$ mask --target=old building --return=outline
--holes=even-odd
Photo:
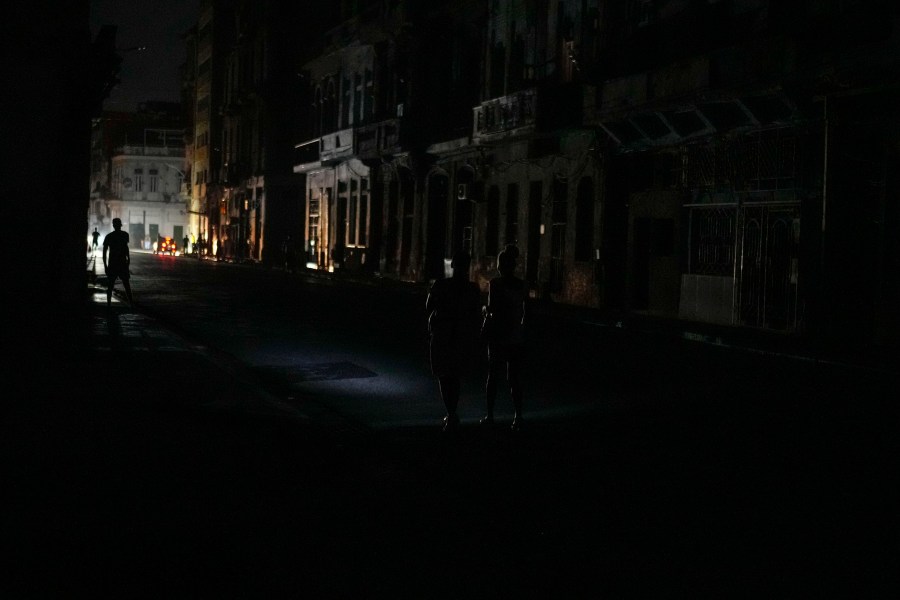
[[[144,103],[136,113],[108,112],[93,121],[90,204],[88,214],[88,232],[96,228],[103,235],[112,231],[111,219],[121,218],[135,248],[151,249],[158,236],[171,236],[180,242],[188,227],[186,199],[181,194],[184,177],[184,129],[175,127],[180,121],[179,107],[170,103]]]
[[[470,106],[468,137],[434,143],[429,149],[449,177],[449,230],[453,248],[467,248],[475,258],[475,275],[483,284],[496,273],[496,257],[507,243],[519,247],[522,273],[533,296],[589,306],[601,306],[603,295],[597,261],[600,238],[601,163],[596,130],[584,124],[585,70],[590,64],[581,54],[593,46],[598,26],[596,2],[532,2],[511,0],[490,3],[480,58],[481,72],[477,101]]]
[[[345,8],[342,21],[326,33],[323,48],[303,64],[302,74],[308,112],[302,137],[296,145],[294,172],[305,176],[306,199],[300,256],[309,268],[326,270],[343,269],[372,271],[378,268],[381,237],[382,194],[378,188],[381,174],[379,151],[396,151],[399,147],[399,121],[390,120],[402,109],[397,108],[395,85],[401,85],[387,64],[394,51],[392,38],[401,32],[406,18],[403,6],[392,6],[379,2],[368,2],[355,12]]]
[[[232,0],[201,0],[197,27],[186,34],[187,57],[184,72],[185,97],[191,102],[189,110],[192,114],[193,133],[191,147],[192,164],[190,168],[191,194],[188,208],[190,233],[205,241],[210,252],[217,250],[220,237],[224,235],[227,222],[224,195],[224,162],[221,144],[223,120],[218,108],[224,97],[226,58],[232,47],[234,28]]]
[[[352,271],[423,282],[445,275],[452,252],[463,248],[473,253],[473,274],[483,287],[495,273],[497,255],[507,243],[519,246],[521,271],[534,298],[631,314],[814,336],[896,339],[898,290],[896,189],[898,53],[897,10],[888,3],[782,3],[765,0],[484,0],[427,3],[374,0],[340,4],[340,17],[323,17],[297,43],[297,131],[293,138],[292,172],[304,178],[302,198],[278,203],[278,219],[255,215],[262,194],[249,170],[225,181],[254,151],[252,115],[259,105],[240,85],[221,89],[226,122],[220,148],[227,156],[219,181],[235,201],[218,198],[223,227],[234,219],[253,240],[255,223],[280,223],[279,240],[291,234],[308,269]],[[230,112],[235,92],[246,103]],[[281,87],[276,96],[296,101]]]
[[[632,311],[683,319],[795,333],[872,338],[886,323],[884,306],[896,302],[897,276],[883,265],[896,263],[896,252],[890,252],[890,231],[899,224],[889,199],[895,188],[887,166],[896,156],[890,141],[896,128],[894,105],[898,68],[896,14],[884,4],[741,2],[671,2],[605,3],[600,13],[601,31],[592,80],[597,86],[593,102],[586,104],[586,123],[599,128],[606,173],[603,260],[608,301]]]
[[[337,10],[335,3],[317,2],[296,3],[277,0],[250,2],[239,0],[207,0],[201,3],[201,13],[197,27],[187,36],[190,83],[194,113],[192,215],[211,252],[217,252],[221,243],[224,257],[235,260],[276,261],[283,236],[301,231],[304,208],[304,177],[292,171],[292,147],[298,135],[298,121],[305,113],[299,100],[298,65],[310,45],[319,45],[319,35],[309,34],[321,22],[331,22],[329,15]],[[315,12],[317,20],[307,18]]]

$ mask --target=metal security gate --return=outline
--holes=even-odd
[[[757,205],[742,205],[739,214],[741,234],[739,292],[737,301],[741,323],[750,326],[791,331],[797,327],[797,298],[800,216],[799,206],[794,204],[782,205],[761,204]]]
[[[703,206],[689,205],[689,249],[688,274],[733,278],[734,292],[731,296],[732,323],[748,326],[793,332],[799,325],[798,302],[800,208],[798,203],[749,202],[724,205]]]

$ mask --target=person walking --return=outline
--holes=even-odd
[[[129,235],[126,231],[122,231],[122,222],[120,218],[114,218],[112,222],[114,230],[105,236],[103,243],[103,262],[108,281],[107,294],[107,305],[111,306],[111,299],[116,279],[121,279],[129,304],[133,301],[130,283],[130,264]]]
[[[286,273],[293,272],[294,268],[294,244],[291,235],[287,235],[282,242],[282,246],[283,272]]]
[[[426,312],[430,342],[429,346],[431,371],[438,379],[441,395],[446,411],[443,423],[443,431],[450,432],[457,430],[459,425],[457,410],[460,394],[461,376],[469,367],[477,348],[480,295],[478,285],[469,279],[470,255],[463,250],[454,254],[451,263],[452,277],[435,280],[431,287],[426,300]]]
[[[189,252],[189,247],[190,239],[188,235],[187,234],[183,236],[183,241],[182,254],[186,256]]]
[[[522,426],[522,414],[523,392],[520,378],[525,349],[525,305],[527,296],[525,282],[515,276],[518,249],[512,245],[508,245],[498,256],[498,267],[499,275],[489,282],[488,303],[484,310],[485,316],[490,322],[490,332],[488,336],[488,372],[485,389],[486,395],[486,414],[480,422],[490,426],[494,426],[494,409],[497,392],[498,380],[504,367],[514,410],[513,431],[519,431]]]
[[[92,235],[92,251],[98,250],[99,246],[99,237],[100,235],[96,227],[95,227],[91,235]]]

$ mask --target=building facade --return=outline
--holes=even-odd
[[[122,218],[123,229],[129,231],[132,247],[152,250],[159,236],[172,236],[181,248],[182,239],[189,231],[187,200],[182,194],[185,173],[183,171],[185,158],[184,129],[170,127],[180,121],[178,106],[165,103],[147,103],[136,113],[105,113],[94,121],[92,140],[92,167],[90,201],[88,216],[88,231],[92,232],[95,228],[103,235],[112,231],[112,218]]]
[[[283,223],[279,239],[291,234],[308,269],[343,270],[423,282],[446,275],[451,254],[462,248],[473,254],[473,275],[483,288],[496,272],[496,255],[509,243],[520,248],[520,270],[533,298],[627,313],[830,338],[898,339],[898,302],[896,170],[898,117],[894,108],[900,77],[898,10],[889,3],[782,3],[765,0],[482,0],[426,3],[372,0],[340,4],[340,16],[324,16],[295,36],[297,96],[281,87],[274,96],[294,103],[296,125],[290,171],[303,178],[301,196],[279,205],[277,220],[252,212],[273,210],[257,172],[242,170],[246,156],[253,162],[256,99],[234,84],[210,102],[224,108],[222,181],[232,200],[220,197],[220,212],[252,238],[265,239],[266,224]],[[267,36],[285,36],[284,30],[261,27]]]

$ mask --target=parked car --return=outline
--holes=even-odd
[[[168,254],[174,256],[176,255],[177,247],[176,243],[172,237],[159,237],[154,253],[159,254]]]

